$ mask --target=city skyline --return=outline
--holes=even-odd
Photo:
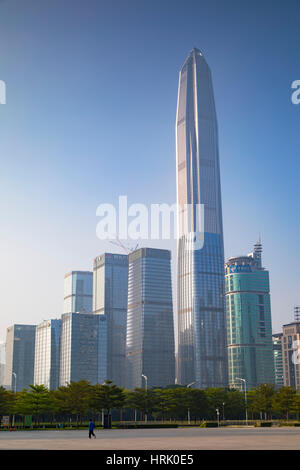
[[[176,198],[174,159],[174,124],[176,108],[177,73],[189,50],[196,45],[203,51],[212,68],[219,121],[225,253],[225,258],[237,256],[253,243],[261,231],[265,250],[265,262],[270,272],[273,330],[278,333],[282,324],[291,322],[293,306],[298,304],[299,254],[297,239],[299,220],[288,213],[297,214],[299,199],[297,188],[298,161],[296,157],[300,107],[290,103],[291,83],[298,78],[297,24],[295,12],[300,10],[296,2],[289,2],[290,7],[279,11],[272,1],[272,16],[268,16],[268,0],[261,8],[260,19],[250,10],[244,29],[242,9],[235,1],[229,1],[227,10],[216,1],[205,7],[191,1],[192,9],[183,10],[175,1],[170,18],[168,4],[159,7],[159,14],[133,2],[127,11],[119,1],[119,14],[107,5],[100,11],[95,1],[90,2],[94,18],[75,1],[68,36],[59,18],[65,18],[67,10],[55,0],[36,11],[32,0],[14,10],[14,2],[1,2],[0,26],[1,77],[7,85],[7,101],[0,108],[3,181],[1,246],[3,265],[0,325],[0,340],[5,341],[6,328],[13,324],[38,324],[52,315],[61,316],[63,306],[63,290],[61,279],[70,270],[91,270],[94,257],[99,253],[114,251],[109,243],[100,242],[95,235],[98,203],[114,201],[119,194],[128,194],[131,201],[173,203]],[[114,60],[114,54],[122,36],[122,49],[118,66]],[[177,38],[178,21],[182,18],[184,35]],[[8,42],[15,49],[14,58],[9,57],[6,49]],[[216,8],[221,8],[222,15],[213,22]],[[158,24],[156,38],[151,27],[154,20]],[[131,29],[130,17],[134,11],[135,27]],[[18,33],[13,29],[11,17],[19,28]],[[43,29],[43,15],[50,26]],[[143,44],[136,40],[142,31]],[[22,280],[18,285],[18,295],[14,295],[17,281]],[[168,38],[164,33],[168,18]],[[158,189],[153,197],[153,181]],[[164,240],[159,247],[168,248]],[[116,129],[119,138],[114,140]],[[100,177],[95,185],[95,175]]]

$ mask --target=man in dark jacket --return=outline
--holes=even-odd
[[[89,429],[89,437],[90,439],[93,434],[94,438],[96,438],[96,435],[94,433],[95,424],[94,423],[92,420],[93,419],[90,419],[89,426],[88,431]]]

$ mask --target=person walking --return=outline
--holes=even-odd
[[[88,427],[89,433],[89,437],[91,440],[91,436],[95,436],[93,437],[96,438],[96,435],[94,433],[95,424],[92,419],[90,419],[89,424],[89,429]]]

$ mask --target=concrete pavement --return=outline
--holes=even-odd
[[[283,427],[281,428],[187,428],[165,429],[107,430],[96,430],[97,439],[89,439],[87,431],[80,430],[66,431],[22,431],[10,432],[6,431],[0,432],[0,449],[13,450],[121,450],[246,450],[300,450],[300,428]]]

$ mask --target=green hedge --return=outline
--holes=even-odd
[[[217,421],[205,421],[200,424],[200,427],[204,428],[209,427],[219,427],[219,425]]]
[[[159,428],[178,428],[178,424],[156,424],[153,423],[149,424],[120,424],[114,425],[115,428],[122,429],[140,429]]]
[[[255,423],[254,426],[257,427],[272,427],[272,424],[274,423],[270,422],[261,422],[259,421]]]

